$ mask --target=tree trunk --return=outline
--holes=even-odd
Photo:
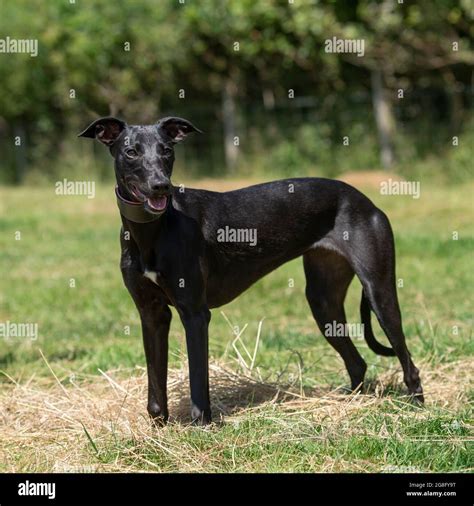
[[[460,83],[458,83],[452,70],[447,68],[442,71],[442,75],[446,85],[446,92],[449,98],[450,108],[449,114],[450,118],[451,130],[457,130],[460,126],[462,121],[463,111],[463,102],[462,95],[460,91]]]
[[[268,110],[273,110],[275,107],[275,97],[272,89],[270,88],[265,87],[262,92],[262,96],[265,109]]]
[[[380,145],[381,163],[386,171],[393,165],[394,159],[393,142],[394,120],[390,104],[383,86],[382,73],[379,69],[373,69],[371,72],[372,98],[374,112]]]
[[[235,102],[236,92],[236,86],[230,77],[228,77],[224,84],[222,95],[222,112],[224,136],[224,147],[226,168],[230,172],[234,172],[237,161],[239,147],[235,145],[235,137],[237,136],[236,127],[236,106]]]

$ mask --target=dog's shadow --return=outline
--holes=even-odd
[[[296,398],[290,391],[291,386],[254,381],[249,378],[241,376],[224,381],[220,380],[216,382],[211,381],[211,402],[213,413],[213,420],[218,423],[226,418],[270,402],[281,403]],[[174,390],[174,400],[170,400],[170,410],[173,415],[172,419],[176,422],[186,424],[191,422],[189,389],[187,381],[182,381]],[[310,391],[306,389],[303,395],[310,395]],[[311,395],[317,395],[312,388]],[[319,394],[323,393],[321,388]]]
[[[304,398],[315,399],[334,394],[334,400],[338,400],[342,403],[347,402],[348,396],[353,394],[349,387],[345,387],[338,385],[329,385],[322,387],[306,387],[302,389],[293,385],[280,384],[257,381],[247,377],[234,375],[230,373],[224,378],[211,378],[211,401],[214,422],[225,423],[225,419],[253,409],[269,402],[279,404]],[[171,419],[175,422],[185,424],[191,423],[190,412],[190,400],[187,378],[174,387],[170,402]],[[403,385],[394,378],[388,383],[369,377],[359,393],[372,397],[406,397],[406,391]]]

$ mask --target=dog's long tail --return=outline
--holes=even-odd
[[[385,346],[379,343],[375,338],[371,324],[371,309],[369,301],[362,289],[362,294],[360,308],[361,319],[364,326],[364,336],[367,343],[370,349],[375,353],[382,356],[395,356],[396,354],[393,349]]]

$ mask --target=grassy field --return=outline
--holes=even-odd
[[[349,396],[345,391],[348,380],[342,363],[317,330],[304,297],[304,278],[300,259],[287,264],[258,283],[236,301],[214,312],[210,327],[211,393],[216,424],[206,429],[189,426],[186,353],[183,329],[175,316],[170,335],[170,397],[171,423],[162,430],[151,429],[146,413],[146,376],[138,315],[122,283],[119,270],[119,219],[111,186],[98,188],[96,198],[55,196],[53,188],[0,188],[0,322],[38,322],[38,339],[1,338],[0,351],[0,471],[120,471],[287,472],[343,471],[348,472],[473,471],[472,402],[473,349],[472,345],[473,227],[472,185],[449,187],[422,186],[421,198],[383,196],[360,176],[357,183],[388,214],[395,230],[397,249],[397,277],[404,283],[399,292],[408,343],[424,385],[427,407],[420,409],[408,404],[397,359],[375,356],[363,341],[355,342],[368,364],[369,391]],[[346,304],[349,322],[359,322],[360,283],[354,279]],[[253,354],[261,321],[259,341],[253,366],[244,349]],[[378,340],[387,343],[378,325]],[[242,334],[235,343],[235,328]]]

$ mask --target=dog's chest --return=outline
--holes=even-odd
[[[154,283],[159,286],[158,279],[158,272],[146,269],[145,268],[143,275],[146,279],[147,278]]]
[[[157,254],[157,252],[152,249],[142,254],[141,257],[142,275],[153,283],[159,286],[161,281],[163,277],[163,268],[162,264],[163,262],[161,256]]]

